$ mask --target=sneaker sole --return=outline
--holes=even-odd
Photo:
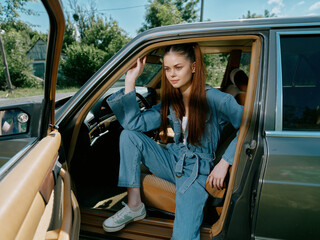
[[[119,226],[113,227],[108,227],[103,224],[103,227],[104,231],[109,232],[115,232],[119,231],[125,227],[125,226],[131,222],[136,221],[138,221],[144,219],[146,216],[146,212],[143,212],[145,213],[141,215],[136,217],[132,220],[126,223]]]

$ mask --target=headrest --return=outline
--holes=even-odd
[[[230,74],[230,79],[233,84],[234,85],[241,89],[240,85],[241,86],[246,86],[248,83],[248,77],[244,71],[238,68],[236,68],[232,70]]]

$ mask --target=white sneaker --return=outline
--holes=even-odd
[[[103,229],[107,232],[115,232],[120,230],[125,227],[125,225],[133,221],[143,220],[146,216],[146,212],[144,204],[142,203],[143,206],[139,209],[141,210],[135,211],[131,210],[129,206],[123,202],[121,203],[125,206],[124,207],[112,216],[105,220],[103,224]]]

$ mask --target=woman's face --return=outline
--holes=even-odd
[[[166,53],[163,60],[164,62],[164,70],[167,78],[171,85],[175,88],[179,88],[183,92],[189,88],[191,86],[192,74],[195,70],[195,63],[191,63],[191,61],[183,55],[180,54],[175,52],[170,52]]]

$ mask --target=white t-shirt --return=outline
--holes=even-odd
[[[183,135],[185,135],[185,133],[187,125],[188,120],[188,116],[184,116],[182,120],[182,129]],[[186,144],[186,138],[184,137],[183,142],[185,146]]]

